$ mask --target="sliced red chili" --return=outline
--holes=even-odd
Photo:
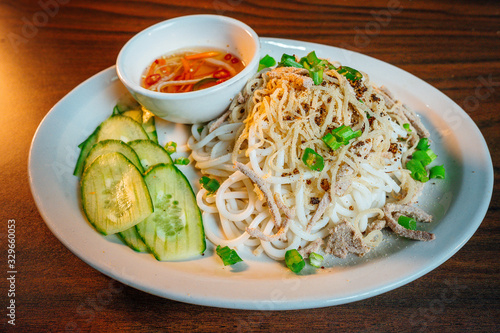
[[[146,77],[145,82],[148,86],[150,86],[154,84],[159,81],[161,77],[160,74],[153,74]]]
[[[230,75],[229,71],[225,69],[221,69],[213,73],[213,77],[216,78],[221,79],[229,77]]]
[[[224,57],[225,60],[230,60],[232,57],[232,55],[228,53],[228,55],[227,53]]]
[[[239,62],[239,59],[235,57],[231,59],[231,63],[235,64]]]

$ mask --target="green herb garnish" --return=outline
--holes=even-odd
[[[216,251],[217,255],[221,258],[224,264],[224,266],[232,265],[238,262],[239,262],[243,261],[234,249],[230,249],[228,246],[222,247],[219,244],[216,249]]]

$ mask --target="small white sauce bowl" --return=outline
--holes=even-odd
[[[260,43],[257,34],[247,25],[237,20],[228,17],[215,15],[190,15],[167,20],[154,25],[142,31],[129,40],[123,47],[118,56],[116,65],[118,77],[138,102],[157,116],[172,122],[190,124],[206,122],[215,118],[222,114],[245,84],[257,71],[259,60]],[[237,56],[247,65],[242,71],[232,78],[222,83],[212,87],[192,92],[180,93],[166,93],[156,92],[143,88],[140,83],[145,70],[154,60],[173,51],[192,47],[222,49]]]

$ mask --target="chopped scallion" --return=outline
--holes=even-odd
[[[303,161],[310,169],[318,171],[322,171],[324,167],[324,161],[323,157],[310,148],[306,148],[303,155],[302,159]]]
[[[170,155],[176,152],[177,145],[176,142],[170,141],[165,145],[165,149],[168,154]]]
[[[334,129],[331,133],[327,133],[322,139],[333,151],[339,148],[343,145],[349,144],[349,141],[362,135],[362,131],[360,130],[354,132],[351,127],[345,125],[341,125],[340,127]]]
[[[439,166],[435,166],[430,169],[430,174],[429,178],[444,179],[445,177],[445,170],[443,165],[437,165]]]
[[[324,259],[324,257],[317,253],[313,252],[309,254],[309,262],[311,266],[316,267],[320,267]]]
[[[410,125],[409,123],[405,123],[404,122],[403,127],[407,132],[412,132],[411,127],[410,129]]]
[[[437,157],[437,156],[430,148],[426,150],[425,151],[425,152],[429,157],[431,160],[432,161],[434,161]]]
[[[209,194],[212,194],[216,192],[220,186],[220,184],[216,179],[212,179],[206,176],[202,176],[200,180],[200,184],[201,184],[203,188],[207,190]]]
[[[343,142],[341,142],[337,141],[337,138],[331,133],[327,133],[322,139],[328,147],[329,147],[333,150],[335,150],[339,148],[343,145]]]
[[[412,160],[408,161],[406,165],[406,168],[411,171],[411,177],[418,181],[425,182],[432,178],[443,179],[445,171],[443,166],[436,166],[431,169],[430,175],[425,167],[437,158],[437,155],[431,150],[428,138],[421,138],[418,143],[416,147],[416,151],[412,155]]]
[[[312,78],[315,85],[320,85],[323,80],[323,69],[318,69],[316,70],[309,70],[309,73],[311,77]]]
[[[410,160],[406,163],[406,169],[410,170],[411,172],[411,177],[421,182],[427,182],[429,179],[427,171],[425,167],[421,162],[421,161],[414,159]]]
[[[228,246],[222,247],[219,244],[216,249],[216,252],[218,255],[222,260],[224,264],[224,266],[231,265],[235,264],[235,263],[243,261],[234,249],[230,249]]]
[[[304,68],[304,66],[298,62],[297,63],[296,59],[294,55],[283,54],[280,63],[277,65],[284,67],[291,67]]]
[[[398,219],[398,223],[405,228],[411,230],[416,230],[416,220],[413,218],[407,216],[401,215]]]
[[[428,138],[421,138],[418,143],[416,149],[422,150],[426,150],[429,149],[429,145],[430,146]]]
[[[306,56],[297,61],[296,57],[293,55],[283,54],[281,60],[278,65],[282,67],[290,67],[303,68],[308,70],[311,78],[312,78],[315,85],[320,85],[323,81],[323,73],[325,69],[329,69],[334,67],[327,61],[323,59],[319,59],[315,53],[315,51],[312,51]]]
[[[294,273],[298,273],[303,269],[305,265],[305,261],[301,255],[296,249],[291,249],[293,250],[288,250],[285,254],[285,262],[288,268],[294,272]]]
[[[262,69],[271,67],[275,65],[276,64],[276,60],[272,57],[267,54],[260,60],[259,64],[258,71],[261,71]]]
[[[188,165],[190,162],[191,161],[187,158],[183,157],[179,157],[174,160],[174,164],[181,165]]]
[[[338,73],[342,75],[351,81],[355,81],[359,80],[363,77],[361,73],[355,69],[352,68],[347,66],[342,66],[337,69],[336,69]]]
[[[416,150],[412,155],[412,160],[415,160],[421,162],[423,166],[425,166],[431,163],[432,161],[431,157],[425,152],[427,151]]]
[[[314,65],[319,64],[321,60],[318,58],[315,52],[316,51],[311,51],[306,57],[308,63],[312,65]]]

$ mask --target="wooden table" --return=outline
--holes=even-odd
[[[312,310],[269,312],[220,309],[181,303],[153,296],[121,284],[95,270],[76,257],[55,238],[46,226],[36,207],[28,184],[27,161],[31,140],[38,125],[54,104],[81,82],[113,64],[120,49],[127,40],[140,30],[162,20],[183,15],[205,13],[227,15],[246,22],[261,36],[282,37],[326,44],[361,52],[397,66],[428,82],[459,104],[477,124],[487,141],[496,170],[500,164],[499,136],[500,42],[500,4],[496,1],[338,1],[252,1],[230,0],[196,1],[117,1],[73,0],[5,1],[0,3],[0,99],[2,106],[0,113],[0,161],[1,179],[0,194],[2,273],[1,285],[2,329],[39,332],[68,330],[102,332],[133,331],[137,332],[170,331],[337,331],[374,332],[397,331],[500,331],[499,252],[499,182],[498,177],[489,211],[475,235],[457,254],[436,269],[415,281],[379,296],[349,304]],[[9,285],[6,281],[7,226],[10,219],[16,220],[16,327],[7,324],[6,310]],[[103,290],[113,290],[112,297],[104,302],[99,297]]]

